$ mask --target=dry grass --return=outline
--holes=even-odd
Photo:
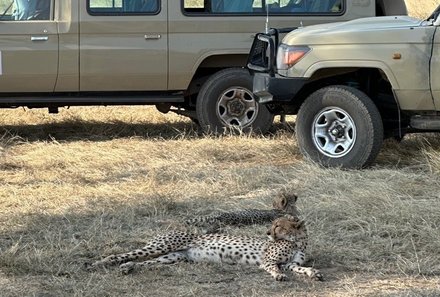
[[[291,130],[279,124],[274,127],[272,134],[264,137],[249,136],[201,137],[189,120],[176,116],[159,114],[149,107],[95,108],[64,109],[60,115],[49,115],[43,110],[0,110],[0,296],[308,296],[438,296],[440,292],[440,190],[440,139],[438,134],[408,136],[401,144],[387,142],[373,168],[360,171],[345,171],[319,168],[301,158]],[[125,276],[112,269],[90,273],[84,269],[84,263],[97,259],[102,255],[139,247],[152,235],[177,225],[184,217],[218,209],[223,210],[250,207],[269,208],[272,195],[281,189],[293,190],[299,194],[299,207],[310,231],[310,264],[322,269],[328,280],[323,283],[316,283],[297,277],[286,283],[274,283],[269,275],[253,267],[183,264]],[[231,232],[263,236],[266,226],[245,228]]]
[[[290,130],[278,124],[273,129],[273,135],[264,137],[228,136],[219,138],[199,136],[190,122],[178,116],[164,116],[147,107],[128,107],[124,108],[74,108],[56,116],[48,116],[44,111],[0,110],[2,133],[0,143],[0,285],[3,296],[160,296],[165,288],[169,296],[255,295],[274,296],[379,296],[435,296],[439,294],[440,202],[440,140],[437,135],[410,136],[400,144],[388,141],[372,170],[346,171],[320,168],[303,160]],[[249,207],[268,208],[274,192],[287,188],[300,193],[299,206],[309,225],[311,239],[310,264],[323,269],[328,279],[323,283],[313,283],[300,278],[281,284],[275,284],[269,276],[255,268],[213,265],[178,265],[123,277],[115,270],[88,273],[82,265],[106,254],[123,251],[140,246],[152,235],[177,225],[184,217],[217,209],[221,210]],[[263,235],[266,227],[250,227],[230,232]]]
[[[440,3],[440,1],[438,0],[406,0],[406,2],[408,9],[410,15],[415,16],[421,18],[427,18],[434,10]]]

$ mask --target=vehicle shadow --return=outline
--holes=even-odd
[[[100,122],[77,120],[67,120],[62,122],[52,123],[48,123],[32,125],[28,124],[24,125],[6,125],[0,126],[0,137],[21,139],[27,142],[32,142],[52,140],[63,141],[104,141],[122,138],[128,138],[135,137],[149,139],[155,139],[168,140],[186,138],[188,139],[206,137],[197,124],[189,121],[182,121],[167,123],[131,123],[124,121]],[[294,123],[275,123],[265,136],[269,137],[278,133],[286,132],[290,133],[294,133]],[[258,133],[252,135],[260,137]],[[231,134],[239,134],[232,131]]]
[[[0,127],[0,135],[7,135],[22,139],[28,142],[43,141],[47,140],[68,141],[88,140],[89,141],[105,141],[113,139],[135,137],[153,139],[157,138],[164,139],[173,139],[183,137],[199,137],[201,134],[196,124],[185,121],[169,123],[131,123],[120,121],[114,121],[106,123],[102,122],[75,120],[66,120],[66,121],[54,123],[48,123],[33,125],[4,125]]]

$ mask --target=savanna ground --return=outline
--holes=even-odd
[[[407,136],[400,144],[388,140],[373,167],[362,171],[347,171],[320,168],[304,160],[299,153],[293,131],[294,119],[289,119],[288,125],[275,124],[271,134],[264,136],[228,136],[220,137],[200,136],[191,122],[178,116],[160,114],[150,107],[122,107],[108,108],[95,107],[64,110],[58,115],[48,115],[45,110],[0,110],[0,296],[305,296],[440,296],[440,138],[437,134]],[[152,235],[174,227],[185,217],[217,210],[244,208],[269,208],[273,197],[282,188],[299,194],[298,206],[307,222],[310,235],[309,263],[325,272],[326,282],[314,282],[295,276],[285,283],[275,283],[268,274],[254,267],[200,264],[181,264],[123,276],[115,269],[87,272],[83,265],[106,255],[140,247]],[[439,1],[411,1],[411,14],[424,15]],[[265,236],[266,226],[253,226],[228,232]],[[432,6],[421,10],[421,3]]]

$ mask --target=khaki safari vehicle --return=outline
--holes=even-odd
[[[201,125],[205,131],[221,131],[226,127],[232,126],[247,130],[266,131],[272,123],[273,115],[267,107],[258,105],[252,95],[252,78],[245,68],[249,50],[255,33],[264,30],[267,10],[269,11],[271,26],[284,27],[343,21],[377,15],[392,15],[406,13],[404,0],[175,0],[0,0],[0,107],[9,108],[24,106],[31,108],[48,108],[49,112],[56,113],[59,107],[97,105],[156,105],[160,112],[173,111],[190,117]]]
[[[371,164],[379,152],[384,138],[389,137],[401,138],[405,133],[440,131],[440,23],[440,6],[426,21],[405,16],[397,17],[372,17],[345,22],[299,28],[287,34],[277,49],[276,44],[278,32],[274,29],[267,33],[257,35],[250,57],[248,66],[255,71],[254,86],[253,90],[258,101],[265,104],[274,114],[296,114],[296,135],[301,151],[313,160],[328,166],[361,167]]]

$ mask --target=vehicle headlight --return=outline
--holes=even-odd
[[[300,60],[311,50],[309,47],[305,46],[290,46],[285,44],[281,44],[278,49],[277,58],[277,69],[280,70],[286,70],[292,67],[293,66]]]

